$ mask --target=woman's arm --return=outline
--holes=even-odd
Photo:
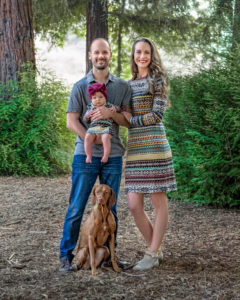
[[[136,127],[149,125],[153,125],[162,121],[164,114],[164,113],[166,109],[167,101],[166,97],[161,97],[162,81],[160,77],[157,81],[157,82],[154,94],[152,111],[143,115],[135,116],[131,117],[129,121],[131,126],[132,127]]]

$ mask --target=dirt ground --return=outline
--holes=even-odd
[[[92,276],[90,271],[79,271],[64,275],[59,273],[58,251],[71,183],[70,175],[53,179],[45,178],[26,178],[0,177],[0,299],[157,299],[161,300],[180,299],[240,299],[240,210],[233,210],[215,209],[207,207],[197,207],[193,204],[169,201],[170,218],[168,230],[164,242],[164,260],[159,267],[150,271],[136,272],[129,270],[117,274],[111,269],[99,269],[99,276]],[[138,232],[129,213],[125,194],[121,188],[119,203],[119,225],[117,255],[121,260],[134,263],[142,257],[145,249],[144,241]],[[145,206],[151,218],[153,212],[148,198]],[[90,203],[86,210],[86,215],[91,208]]]

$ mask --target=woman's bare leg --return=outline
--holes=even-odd
[[[135,222],[136,225],[146,241],[146,242],[149,248],[150,247],[152,242],[153,228],[153,227],[145,211],[144,210],[144,194],[138,193],[128,193],[128,205],[131,212],[134,218]]]
[[[134,270],[140,271],[150,269],[154,267],[159,266],[159,261],[163,259],[163,255],[160,247],[167,227],[168,221],[168,201],[166,193],[155,193],[150,195],[151,200],[155,210],[155,217],[152,232],[150,230],[146,230],[146,226],[141,225],[141,216],[137,217],[137,220],[139,220],[140,225],[138,225],[139,230],[142,232],[148,244],[148,249],[145,253],[144,257],[133,267],[133,271]],[[137,225],[136,218],[135,220]]]
[[[155,209],[155,217],[153,227],[153,231],[151,243],[149,247],[149,248],[152,252],[156,252],[158,251],[160,247],[165,233],[167,228],[168,222],[168,200],[167,196],[165,192],[161,192],[163,193],[156,193],[150,194],[150,197],[153,205]]]

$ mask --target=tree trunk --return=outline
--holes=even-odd
[[[234,8],[233,23],[233,35],[232,48],[235,49],[240,43],[240,0],[235,0]]]
[[[31,0],[0,0],[0,81],[6,83],[10,80],[19,79],[18,72],[24,71],[22,64],[28,62],[32,62],[35,69],[35,56],[34,49],[33,28],[32,21],[33,23],[32,10],[32,5]]]
[[[121,58],[122,56],[122,25],[123,24],[119,23],[118,34],[118,50],[117,67],[117,76],[119,77],[121,76],[122,68]]]
[[[86,44],[86,74],[92,67],[92,65],[88,58],[88,52],[90,48],[91,43],[94,39],[99,37],[107,39],[108,37],[108,1],[106,0],[89,0],[87,3],[87,10],[86,14],[87,18],[87,23]]]
[[[119,16],[119,20],[118,35],[118,53],[117,70],[117,76],[119,77],[121,76],[122,68],[122,32],[123,26],[121,18]],[[125,0],[122,1],[121,13],[122,15],[124,14],[125,6]]]

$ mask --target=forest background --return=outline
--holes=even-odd
[[[161,53],[165,54],[164,61],[175,58],[182,66],[183,72],[174,72],[174,62],[168,71],[171,83],[170,98],[171,104],[164,117],[168,138],[172,148],[179,191],[169,194],[172,199],[212,205],[219,207],[239,207],[240,203],[240,105],[240,0],[220,0],[200,1],[194,0],[146,1],[122,0],[118,1],[104,0],[85,1],[71,0],[38,1],[34,0],[0,0],[0,83],[0,175],[54,176],[70,172],[75,136],[66,127],[66,109],[68,97],[71,87],[67,86],[55,75],[47,70],[36,69],[36,51],[34,47],[34,40],[39,39],[45,40],[57,47],[63,47],[71,33],[86,40],[86,52],[92,39],[99,36],[108,38],[112,46],[113,56],[111,72],[127,80],[131,77],[129,66],[129,57],[132,43],[137,37],[145,36],[155,41]],[[125,146],[127,142],[127,129],[121,127],[121,137]],[[86,59],[86,72],[91,67]]]

